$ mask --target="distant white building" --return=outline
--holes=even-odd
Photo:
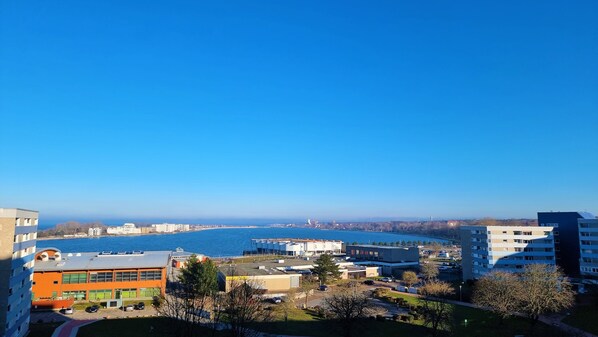
[[[161,224],[152,224],[151,226],[154,230],[156,232],[170,233],[180,231],[189,231],[190,229],[190,225],[188,224],[176,224],[165,223]]]
[[[306,239],[252,239],[252,246],[256,252],[266,254],[274,254],[296,256],[309,256],[327,253],[332,254],[341,254],[343,241],[341,241]]]
[[[102,233],[102,228],[100,227],[96,227],[92,228],[89,228],[88,232],[88,236],[100,236]]]
[[[120,235],[136,234],[140,234],[141,232],[141,228],[137,228],[134,223],[126,223],[122,226],[110,227],[107,228],[107,234]]]

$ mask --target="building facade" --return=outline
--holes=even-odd
[[[134,223],[126,223],[122,225],[124,226],[108,227],[106,231],[108,233],[106,234],[120,235],[141,234],[142,232],[141,228],[137,228]]]
[[[598,219],[578,219],[580,242],[580,273],[583,278],[593,283],[598,283]]]
[[[516,272],[522,271],[525,265],[534,263],[555,264],[553,227],[527,226],[461,226],[461,235],[463,280],[477,279],[489,272],[498,269],[503,271]]]
[[[190,225],[188,224],[176,224],[165,223],[161,224],[152,224],[151,227],[155,232],[162,233],[168,233],[185,231],[189,231],[190,229]]]
[[[347,256],[358,261],[356,264],[374,265],[380,267],[383,275],[392,276],[398,276],[406,269],[419,267],[419,249],[416,247],[399,247],[368,245],[346,245],[346,252]]]
[[[578,219],[591,219],[595,218],[592,214],[585,212],[538,212],[538,222],[539,226],[553,227],[555,246],[555,252],[556,264],[561,267],[565,274],[575,277],[579,276],[580,268],[580,240],[578,226]]]
[[[165,251],[134,251],[115,253],[111,252],[89,253],[72,253],[64,254],[55,248],[47,248],[35,253],[36,268],[33,279],[33,300],[56,300],[71,298],[78,300],[100,301],[114,299],[127,299],[150,298],[157,295],[165,295],[167,272],[171,252]]]
[[[102,234],[102,229],[103,228],[99,227],[88,228],[88,236],[101,236]]]
[[[25,336],[29,331],[32,283],[38,221],[38,212],[29,210],[0,208],[0,309],[0,329],[2,336],[11,337],[18,337]]]
[[[341,241],[307,239],[252,239],[252,246],[255,251],[260,254],[272,254],[294,256],[310,256],[324,254],[341,254],[343,242]]]

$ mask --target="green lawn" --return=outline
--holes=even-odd
[[[63,323],[64,322],[57,322],[53,323],[31,323],[30,326],[30,331],[28,335],[28,337],[51,337],[55,329]]]
[[[295,309],[290,314],[287,322],[277,313],[273,322],[263,322],[254,324],[255,329],[261,331],[268,333],[320,337],[327,337],[344,336],[343,331],[341,326],[336,321],[330,320],[325,320],[311,314],[307,311]],[[389,321],[381,322],[371,319],[364,319],[356,322],[355,324],[353,336],[373,337],[380,336],[424,336],[428,330],[424,327],[410,324]]]
[[[563,322],[570,325],[592,333],[598,335],[598,306],[586,305],[576,307],[572,314],[564,319]]]
[[[529,335],[531,330],[531,323],[529,319],[518,317],[513,317],[505,321],[501,325],[498,316],[490,312],[484,310],[458,305],[453,305],[455,319],[453,331],[455,336],[471,336],[498,337],[520,335]],[[560,331],[542,323],[538,322],[533,330],[533,335],[538,336],[565,336]],[[403,298],[410,304],[417,305],[419,301],[417,297],[410,296],[396,292],[389,292],[386,296],[394,298]],[[413,324],[423,324],[423,320],[413,321]]]
[[[161,337],[176,337],[176,327],[177,321],[167,318],[154,317],[150,318],[142,318],[120,319],[103,320],[85,326],[79,329],[77,337],[148,337],[152,336]],[[197,332],[193,335],[202,336],[211,336],[211,330],[201,327],[197,327]],[[226,336],[223,332],[216,332],[215,336],[220,337]]]

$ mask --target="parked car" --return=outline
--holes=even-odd
[[[134,306],[132,305],[127,305],[122,307],[123,311],[134,311]]]
[[[271,297],[271,302],[275,304],[278,304],[282,302],[282,298],[280,297],[273,297],[272,299]]]
[[[326,291],[328,290],[328,286],[326,285],[321,285],[319,288],[320,291]]]
[[[385,282],[388,283],[393,281],[392,278],[386,277],[384,277],[380,279],[381,282]]]
[[[139,310],[144,310],[145,308],[145,304],[144,302],[140,302],[136,304],[135,303],[134,309]]]
[[[86,311],[89,313],[96,313],[98,312],[100,307],[98,306],[100,305],[93,305],[88,307],[87,306]]]
[[[366,285],[373,285],[375,284],[374,280],[365,280],[363,283]]]
[[[70,315],[74,313],[74,309],[71,307],[64,309],[64,314]]]

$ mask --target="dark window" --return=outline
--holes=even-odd
[[[154,270],[152,271],[141,271],[140,274],[140,280],[161,280],[162,274],[160,270]]]
[[[91,283],[104,282],[112,282],[113,280],[113,273],[111,272],[100,272],[96,273],[91,273],[90,276],[90,281]]]
[[[138,279],[138,275],[136,271],[132,272],[116,272],[116,274],[115,278],[117,282],[126,281],[137,281]]]

